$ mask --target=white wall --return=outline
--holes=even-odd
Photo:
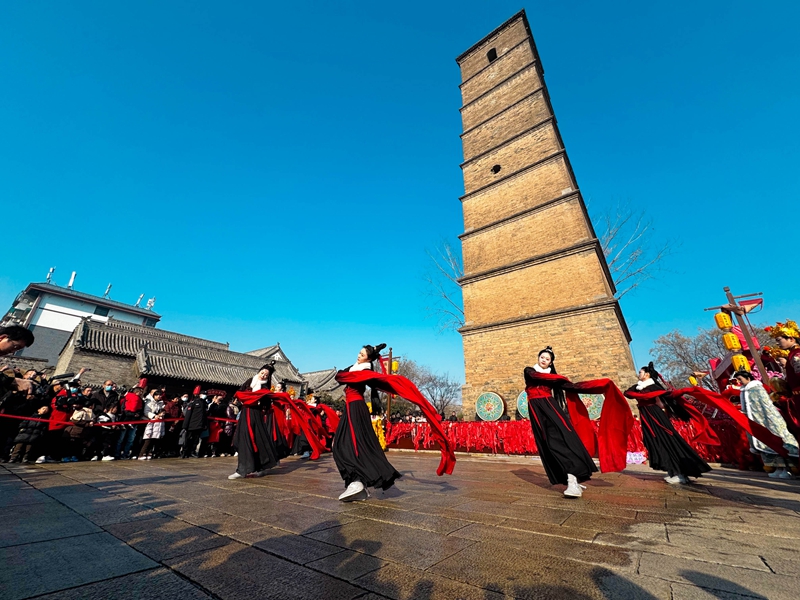
[[[118,320],[143,325],[144,317],[109,308],[108,318],[93,314],[97,304],[73,298],[67,298],[51,294],[43,293],[31,324],[69,332],[73,331],[83,317],[90,316],[95,320],[102,322],[106,322],[110,316]]]

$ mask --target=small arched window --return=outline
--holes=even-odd
[[[501,167],[498,163],[491,168],[492,173],[494,174],[498,174],[501,170]]]
[[[497,58],[498,57],[496,48],[491,48],[487,53],[487,58],[489,62],[490,63],[494,62]]]

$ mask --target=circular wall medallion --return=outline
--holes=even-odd
[[[484,392],[478,398],[476,404],[476,413],[483,421],[496,421],[501,417],[505,409],[504,401],[499,395],[493,392]]]
[[[522,417],[526,419],[530,419],[527,392],[523,391],[518,395],[517,402],[517,410]]]
[[[589,414],[590,419],[594,420],[599,419],[601,413],[604,400],[604,396],[601,394],[579,394],[579,396],[585,405]]]

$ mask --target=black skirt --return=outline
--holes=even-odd
[[[711,470],[708,464],[703,461],[694,450],[677,432],[665,412],[655,404],[639,405],[643,442],[648,453],[650,467],[655,470],[666,471],[670,477],[680,474],[687,476],[698,477],[703,473]]]
[[[365,401],[355,400],[347,404],[334,436],[332,452],[337,467],[346,486],[355,481],[360,481],[367,487],[387,489],[393,485],[395,480],[401,476],[388,461],[372,426],[371,417]]]
[[[302,454],[306,452],[311,452],[311,447],[304,433],[299,433],[301,434],[296,435],[294,439],[291,454]]]
[[[278,460],[285,458],[290,455],[290,448],[287,440],[280,428],[278,427],[272,409],[266,412],[266,425],[274,446],[276,455]]]
[[[551,484],[567,484],[567,475],[572,474],[581,482],[590,479],[592,473],[599,471],[574,428],[569,416],[553,397],[529,399],[529,414],[537,449]]]
[[[244,406],[241,411],[234,436],[234,440],[238,453],[238,463],[236,472],[243,476],[275,467],[278,461],[275,445],[264,421],[264,411],[259,408]],[[252,428],[252,439],[250,434]]]

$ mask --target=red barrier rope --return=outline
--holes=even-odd
[[[184,421],[183,417],[179,418],[171,418],[148,420],[126,421],[118,421],[96,422],[84,426],[110,427],[114,426],[131,425],[154,423],[162,423]],[[0,414],[0,418],[7,418],[27,421],[46,422],[50,423],[67,424],[72,421],[63,421],[51,419],[44,419],[31,416],[29,417],[5,414]],[[224,422],[238,422],[234,419],[217,417],[206,417],[209,420]]]

